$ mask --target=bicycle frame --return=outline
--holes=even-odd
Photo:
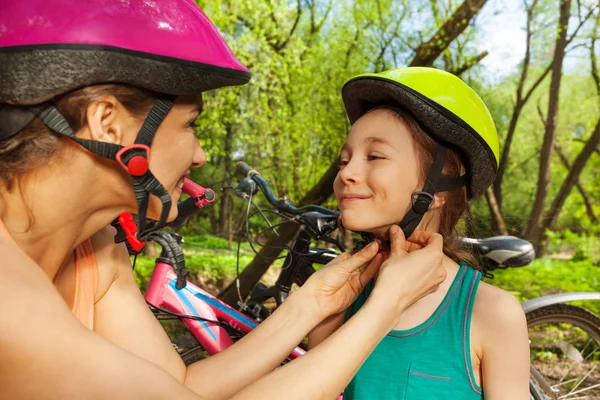
[[[151,305],[174,313],[194,316],[214,321],[223,321],[234,329],[247,334],[259,324],[247,316],[232,308],[214,296],[188,281],[186,287],[180,290],[176,289],[177,276],[170,265],[163,262],[158,261],[156,265],[145,296],[146,301]],[[181,318],[182,321],[206,351],[211,355],[221,352],[234,343],[225,329],[221,326],[207,321],[194,320],[187,318]],[[306,353],[303,349],[296,347],[288,357],[296,358]]]

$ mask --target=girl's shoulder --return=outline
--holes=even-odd
[[[505,318],[510,315],[519,314],[517,315],[524,314],[520,303],[514,295],[506,291],[495,286],[482,281],[479,285],[475,299],[473,313],[490,318],[496,318],[498,317]]]
[[[515,296],[508,292],[485,282],[481,282],[476,295],[473,308],[471,328],[474,338],[479,338],[478,343],[482,348],[489,344],[498,342],[527,330],[526,320],[524,312],[521,304]]]

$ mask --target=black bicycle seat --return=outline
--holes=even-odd
[[[525,266],[531,263],[535,257],[535,251],[533,246],[529,241],[512,236],[496,236],[488,238],[478,239],[459,237],[458,240],[465,245],[470,246],[474,251],[498,265],[502,265],[506,267],[520,267]]]

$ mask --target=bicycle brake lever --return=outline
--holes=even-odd
[[[259,189],[257,184],[249,177],[245,177],[247,178],[242,179],[237,186],[229,186],[222,188],[222,192],[227,189],[232,190],[237,197],[245,199],[249,199],[250,193],[253,196],[258,193]]]

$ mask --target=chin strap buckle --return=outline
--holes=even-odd
[[[115,237],[115,243],[127,242],[126,243],[131,252],[138,253],[142,250],[146,243],[147,242],[139,240],[137,236],[138,228],[131,214],[129,213],[121,213],[118,218],[112,224],[117,230],[117,234]]]
[[[431,208],[435,201],[434,195],[428,192],[420,191],[421,192],[416,192],[412,194],[412,207],[417,214],[423,215]]]

